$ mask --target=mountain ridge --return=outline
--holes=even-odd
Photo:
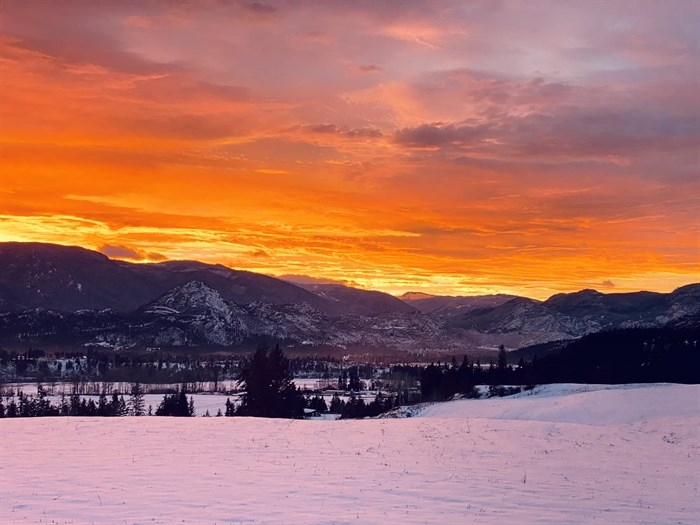
[[[347,314],[342,305],[289,282],[262,274],[194,261],[172,261],[140,264],[113,260],[100,253],[78,247],[39,243],[0,243],[0,267],[5,268],[0,277],[0,311],[20,311],[41,307],[67,312],[83,309],[112,309],[122,312],[130,312],[176,287],[191,281],[200,281],[217,290],[224,299],[240,304],[263,302],[270,304],[284,304],[307,303],[327,315],[335,316]],[[381,313],[393,309],[385,307],[385,303],[394,301],[393,296],[373,291],[373,295],[383,298],[383,306],[376,312],[369,301],[365,301],[363,313]],[[405,305],[396,299],[395,311],[405,311]]]
[[[273,277],[194,261],[170,261],[148,264],[137,264],[112,260],[102,254],[81,248],[33,243],[0,243],[0,344],[58,344],[108,346],[112,348],[178,346],[208,346],[233,347],[262,339],[278,341],[288,345],[346,348],[393,349],[417,353],[438,351],[452,354],[495,350],[501,343],[510,349],[562,339],[573,339],[602,330],[635,326],[659,326],[700,315],[700,284],[689,284],[667,294],[654,292],[605,293],[589,290],[555,295],[544,301],[503,294],[480,296],[408,296],[404,301],[385,293],[354,288],[336,283],[307,283],[302,287]]]

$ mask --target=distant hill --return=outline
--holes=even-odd
[[[558,338],[573,337],[588,332],[589,326],[576,316],[569,316],[548,308],[541,302],[532,299],[517,297],[492,308],[484,308],[472,310],[459,317],[457,322],[462,326],[489,333],[506,333],[515,331],[524,332],[544,332],[552,334],[559,334]]]
[[[169,288],[155,280],[143,277],[131,269],[129,265],[115,262],[100,253],[80,248],[37,243],[0,243],[0,311],[20,311],[39,307],[67,312],[71,312],[83,309],[113,309],[119,311],[130,311],[163,293]]]
[[[433,298],[438,296],[421,292],[407,292],[400,296],[401,300],[406,302],[417,301],[425,299]]]
[[[389,294],[377,291],[359,289],[337,284],[302,284],[298,285],[330,302],[343,305],[343,311],[349,313],[357,315],[373,315],[387,313],[408,313],[417,312],[416,308]]]
[[[492,308],[500,305],[516,297],[512,295],[502,294],[475,296],[439,296],[426,294],[419,292],[408,292],[399,297],[401,300],[424,313],[428,313],[451,316],[455,316],[466,313],[471,310],[482,308]]]
[[[644,322],[663,314],[668,305],[666,294],[650,292],[618,293],[604,294],[594,290],[584,290],[568,294],[556,294],[543,303],[544,307],[563,315],[573,316],[583,320],[598,323],[602,326],[611,325],[623,322]]]

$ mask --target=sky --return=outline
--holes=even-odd
[[[194,259],[272,275],[306,275],[399,294],[408,291],[458,295],[508,292],[537,298],[588,288],[617,292],[644,289],[666,291],[700,279],[700,2],[696,0],[654,1],[313,1],[82,1],[4,0],[0,4],[0,240],[52,242],[93,248],[111,257],[146,262],[174,259]]]

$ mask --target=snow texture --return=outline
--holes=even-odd
[[[516,398],[456,401],[428,406],[415,418],[350,421],[300,421],[245,418],[49,418],[0,420],[0,524],[9,525],[24,523],[87,524],[95,523],[160,524],[433,524],[484,523],[557,524],[697,524],[700,513],[700,386],[658,385],[615,387],[559,385],[540,388]]]

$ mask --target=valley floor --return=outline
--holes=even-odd
[[[552,385],[521,397],[450,402],[429,406],[415,418],[352,421],[297,421],[244,418],[49,418],[0,420],[0,523],[109,524],[456,524],[460,523],[579,524],[697,524],[700,519],[700,386],[658,385],[616,387]]]

